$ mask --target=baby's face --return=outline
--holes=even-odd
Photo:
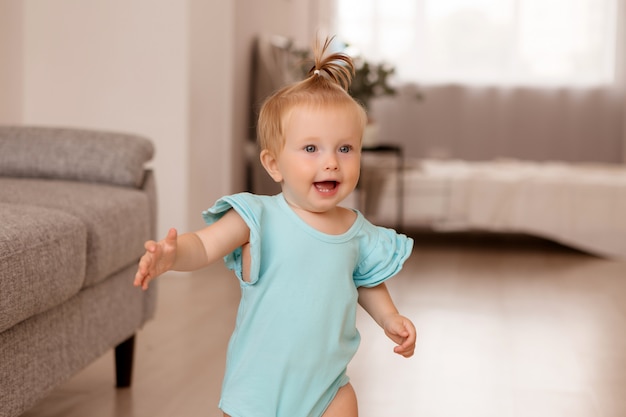
[[[322,213],[333,209],[353,191],[357,184],[360,172],[361,140],[362,130],[358,114],[352,107],[340,106],[325,108],[313,108],[306,106],[297,106],[285,121],[284,131],[285,135],[285,145],[278,158],[278,168],[282,177],[282,191],[287,201],[294,206],[311,212]]]

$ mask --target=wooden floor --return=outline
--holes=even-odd
[[[358,317],[363,343],[348,372],[359,397],[360,417],[458,417],[626,417],[626,263],[603,260],[542,242],[503,237],[499,238],[465,237],[461,239],[439,238],[418,235],[415,252],[402,272],[388,283],[399,309],[414,320],[418,329],[418,350],[411,360],[394,356],[391,343],[364,313]],[[149,417],[222,416],[217,407],[227,342],[234,321],[238,298],[238,285],[221,264],[199,273],[161,278],[157,317],[139,333],[133,388],[124,390],[114,389],[113,354],[107,354],[50,395],[24,416],[31,417]]]

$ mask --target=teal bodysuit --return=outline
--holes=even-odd
[[[260,196],[244,193],[222,198],[202,215],[208,224],[215,222],[233,207],[250,228],[250,245],[251,261],[249,282],[242,280],[242,248],[224,257],[226,264],[239,278],[242,294],[234,331],[229,342],[225,374],[219,407],[232,417],[321,417],[340,387],[348,382],[346,367],[358,349],[360,336],[356,328],[357,286],[376,286],[397,273],[411,252],[413,240],[392,230],[372,225],[359,212],[353,226],[342,235],[323,234],[305,223],[287,204],[282,194],[274,196]]]

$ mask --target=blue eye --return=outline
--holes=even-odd
[[[315,152],[317,148],[316,147],[315,145],[307,145],[304,147],[304,151],[310,153],[311,153]]]
[[[348,145],[344,145],[339,148],[339,152],[342,153],[347,153],[351,151],[352,150],[352,146]]]

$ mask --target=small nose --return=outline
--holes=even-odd
[[[338,170],[338,161],[336,155],[333,153],[328,156],[325,160],[325,170]]]

